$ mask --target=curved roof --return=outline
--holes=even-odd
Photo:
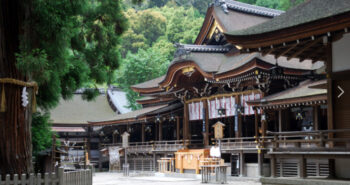
[[[249,4],[236,1],[232,0],[226,0],[227,7],[230,9],[244,12],[258,15],[272,17],[277,16],[283,13],[284,13],[284,11],[268,8],[263,7]]]
[[[283,14],[261,24],[245,29],[237,31],[228,32],[227,35],[235,36],[244,35],[253,35],[265,33],[283,29],[307,23],[321,19],[333,16],[350,11],[350,0],[311,0],[303,3],[297,6]]]
[[[146,81],[142,83],[136,84],[130,87],[134,88],[132,89],[145,88],[156,88],[160,87],[158,85],[163,79],[164,81],[165,75],[164,75],[162,76],[161,76],[157,78],[147,81]]]
[[[87,124],[89,120],[102,120],[108,117],[112,117],[117,115],[112,109],[109,104],[105,94],[102,94],[96,97],[96,99],[91,101],[87,101],[82,99],[82,94],[74,94],[71,100],[66,100],[61,99],[58,106],[50,111],[50,117],[54,125],[63,124]]]

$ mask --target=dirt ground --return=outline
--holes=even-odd
[[[118,173],[96,173],[94,177],[93,178],[93,185],[198,185],[202,184],[200,180],[196,179],[188,178],[166,177],[152,176],[130,177],[123,177],[122,174]],[[251,180],[241,180],[239,181],[228,181],[228,184],[243,185],[261,185],[261,183]]]

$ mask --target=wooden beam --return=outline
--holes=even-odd
[[[283,56],[296,47],[298,44],[296,44],[298,43],[294,44],[290,46],[288,46],[290,47],[280,53],[276,55],[275,54],[275,58],[280,58],[278,57]]]
[[[320,37],[315,40],[309,42],[302,48],[287,58],[287,60],[291,60],[289,59],[296,57],[308,49],[321,41],[322,41],[323,37]]]
[[[262,56],[265,56],[271,53],[275,50],[274,48],[270,48],[270,49],[262,51]]]

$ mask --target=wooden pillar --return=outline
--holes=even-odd
[[[153,153],[153,168],[155,172],[156,170],[156,153]]]
[[[327,108],[328,128],[326,129],[331,130],[335,129],[334,127],[333,120],[334,122],[333,115],[333,80],[331,79],[332,67],[332,44],[331,37],[324,37],[324,44],[326,47],[326,62],[327,82]],[[329,133],[328,136],[329,139],[331,139],[335,136],[334,135],[333,133]],[[329,147],[333,148],[333,142],[329,142]]]
[[[245,176],[244,171],[244,167],[245,163],[244,158],[244,154],[242,150],[240,153],[240,177],[241,177]]]
[[[236,113],[238,114],[235,117],[235,128],[236,126],[235,135],[236,138],[240,138],[242,135],[242,115],[240,113]],[[237,105],[240,105],[240,96],[236,96],[236,99]]]
[[[206,100],[204,100],[203,104],[204,104],[205,116],[204,120],[205,122],[205,126],[204,141],[204,146],[209,146],[209,116],[208,101]]]
[[[159,127],[159,136],[158,140],[161,141],[162,141],[163,137],[162,138],[163,134],[162,135],[163,131],[163,122],[161,121],[158,123],[159,125],[158,129]]]
[[[260,150],[262,149],[258,149],[258,155],[257,153],[258,157],[258,176],[261,177],[263,176],[263,165],[264,155],[262,151]]]
[[[183,159],[183,155],[178,154],[180,155],[180,173],[184,173],[183,162],[184,162]]]
[[[302,155],[299,160],[299,163],[298,168],[299,168],[298,172],[299,178],[306,178],[307,176],[306,169],[307,171],[306,166],[307,162],[306,161],[306,157],[305,159],[303,155]]]
[[[276,176],[276,160],[275,155],[270,155],[270,163],[271,167],[270,165],[271,171],[271,177],[275,178]],[[282,177],[282,174],[281,175]]]
[[[141,126],[141,141],[144,142],[145,142],[145,123],[142,123]]]
[[[158,136],[159,132],[158,131],[158,126],[159,126],[155,121],[154,126],[154,141],[157,141],[158,140]]]
[[[282,114],[283,116],[282,111],[284,110],[280,109],[278,111],[278,132],[282,132],[283,130],[283,124],[282,123],[283,118]]]
[[[184,110],[183,125],[183,135],[184,143],[185,141],[190,139],[189,136],[189,120],[188,113],[189,115],[188,108],[188,104],[186,103],[184,103]]]
[[[319,107],[320,106],[316,105],[314,106],[313,107],[313,122],[314,130],[319,130]]]
[[[178,116],[176,118],[176,139],[179,140],[180,140],[180,120]]]
[[[258,111],[255,107],[254,112],[254,117],[255,121],[254,119],[255,123],[255,134],[256,140],[259,136],[258,123],[259,120],[258,119]]]

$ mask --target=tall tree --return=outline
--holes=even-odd
[[[48,110],[57,104],[61,96],[66,99],[71,97],[74,92],[89,82],[95,84],[110,83],[110,76],[118,66],[121,57],[119,51],[120,37],[126,26],[126,21],[123,15],[119,0],[78,0],[74,1],[68,0],[53,1],[31,0],[2,0],[0,10],[0,78],[10,78],[25,81],[36,81],[39,86],[39,92],[37,96],[37,101],[42,110]],[[32,173],[31,154],[31,137],[30,133],[31,119],[31,110],[21,106],[21,98],[22,86],[6,84],[1,89],[5,89],[6,111],[0,114],[0,173]],[[95,93],[87,90],[88,95]],[[91,98],[94,96],[85,96]]]

